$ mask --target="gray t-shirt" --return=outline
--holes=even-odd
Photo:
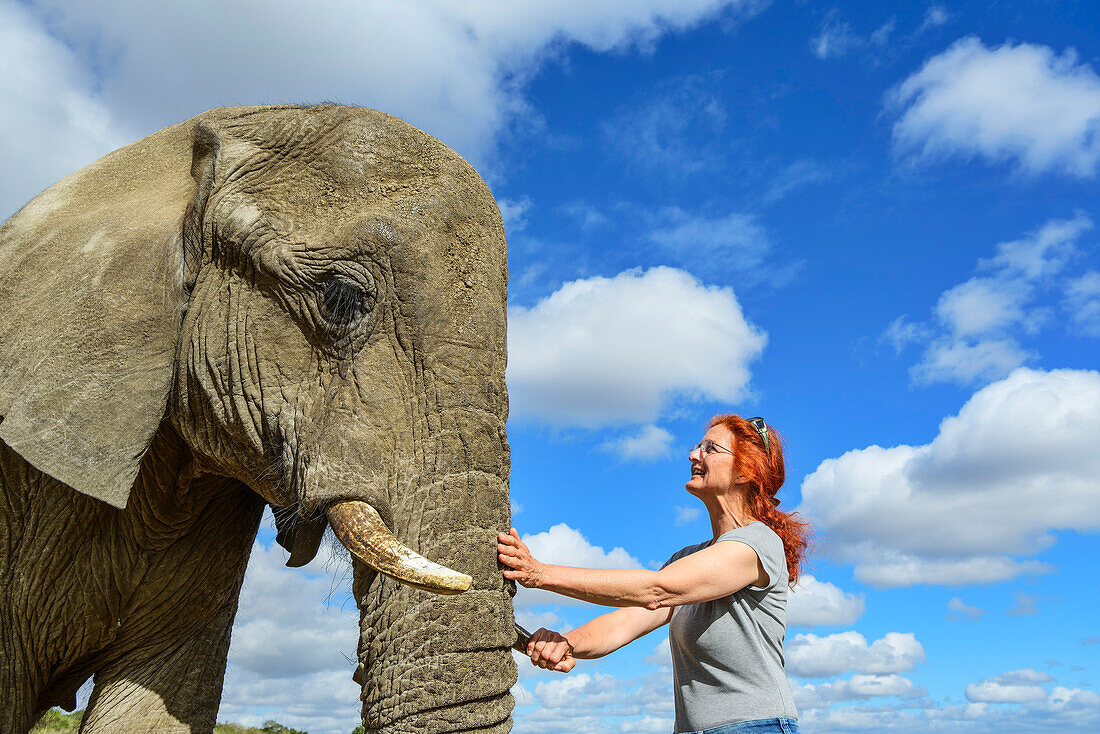
[[[691,732],[735,722],[769,718],[798,718],[784,671],[783,641],[785,632],[788,573],[782,540],[768,526],[755,520],[748,525],[723,534],[717,540],[686,547],[671,557],[666,565],[717,542],[734,541],[747,544],[756,552],[768,577],[764,587],[750,586],[728,596],[702,603],[679,606],[674,609],[669,628],[669,634],[673,665],[676,714],[675,732]]]

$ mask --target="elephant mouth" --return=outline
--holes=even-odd
[[[371,568],[408,586],[439,594],[449,595],[463,592],[471,587],[472,577],[431,561],[404,545],[391,533],[373,506],[361,500],[344,500],[333,503],[326,508],[327,519],[338,539],[351,554]]]

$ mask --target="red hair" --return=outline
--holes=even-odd
[[[779,501],[776,495],[785,480],[785,468],[783,456],[782,439],[772,426],[767,425],[768,450],[761,435],[749,421],[735,414],[726,414],[713,417],[708,426],[722,425],[733,433],[734,467],[742,478],[749,478],[746,500],[747,508],[754,518],[764,523],[776,533],[783,542],[789,577],[789,586],[793,587],[801,572],[812,534],[809,523],[802,520],[798,513],[788,513],[778,509]]]

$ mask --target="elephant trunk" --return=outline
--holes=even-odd
[[[324,485],[326,492],[343,496],[323,504],[329,525],[354,558],[353,593],[361,614],[356,681],[361,684],[365,729],[389,734],[461,731],[507,732],[511,727],[512,698],[509,692],[517,677],[509,647],[515,639],[510,587],[502,578],[496,556],[496,534],[509,528],[508,450],[502,417],[484,410],[460,408],[438,413],[413,427],[407,438],[396,445],[412,447],[412,457],[374,449],[371,476],[389,478],[353,486],[352,459],[359,465],[371,460],[365,452],[344,459],[330,454],[313,462],[310,483]],[[345,446],[363,448],[370,439],[350,440]]]
[[[470,589],[455,595],[439,595],[387,572],[377,574],[356,556],[353,592],[361,612],[356,680],[362,685],[363,717],[367,730],[388,732],[509,731],[513,702],[509,690],[517,674],[508,648],[515,637],[509,587],[503,581],[496,561],[495,534],[509,524],[505,484],[499,476],[477,470],[435,476],[421,486],[415,516],[402,501],[394,502],[394,532],[428,558],[470,574]]]

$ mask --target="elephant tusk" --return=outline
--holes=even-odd
[[[456,594],[467,590],[473,581],[471,577],[428,560],[403,544],[390,532],[375,509],[369,503],[359,500],[346,500],[333,503],[326,510],[328,521],[340,542],[357,558],[372,568],[409,586],[440,594]]]

